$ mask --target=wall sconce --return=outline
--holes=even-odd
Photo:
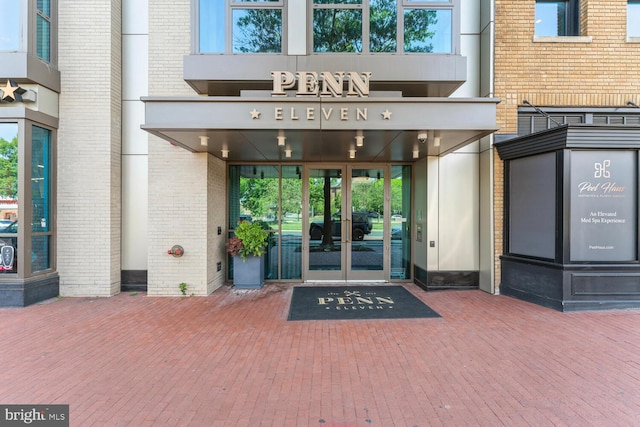
[[[358,130],[355,139],[357,148],[358,147],[363,147],[364,143],[364,138],[363,134],[361,130]]]
[[[200,136],[200,145],[204,147],[208,147],[209,136]]]
[[[227,149],[221,149],[221,154],[222,158],[228,158],[229,152],[229,150]]]
[[[419,157],[419,150],[415,149],[417,150],[413,150],[412,155],[413,159],[418,159]]]
[[[354,149],[350,149],[349,151],[348,149],[349,155],[349,159],[355,159],[356,154],[356,150]]]
[[[286,149],[284,150],[285,152],[285,156],[286,158],[290,158],[292,154],[292,150],[290,149]]]
[[[441,138],[439,130],[434,133],[434,147],[440,147],[441,142]]]

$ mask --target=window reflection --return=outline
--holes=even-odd
[[[18,123],[0,123],[0,273],[17,273],[17,262],[18,200]]]
[[[320,9],[314,10],[314,21],[313,25],[314,35],[314,52],[347,52],[358,53],[362,52],[362,10]]]
[[[20,22],[21,22],[19,11],[20,11],[20,0],[2,0],[0,3],[0,17],[2,17],[2,22],[0,25],[0,51],[19,51]]]
[[[282,49],[281,45],[282,39],[282,27],[281,10],[277,9],[233,9],[233,34],[232,36],[234,53],[279,53]]]
[[[50,61],[51,57],[51,19],[50,0],[37,0],[36,32],[36,53],[38,57],[46,61]]]
[[[406,9],[404,15],[404,52],[437,53],[451,53],[452,49],[452,10]]]
[[[34,234],[32,238],[32,271],[38,271],[50,268],[49,235],[34,235],[38,233],[47,233],[51,231],[51,215],[50,165],[51,131],[33,125],[32,130],[31,180],[32,218],[31,229]]]

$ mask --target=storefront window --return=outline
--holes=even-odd
[[[0,273],[17,273],[17,250],[18,188],[18,123],[0,123]]]
[[[274,0],[232,0],[229,7],[231,11],[230,24],[227,20],[227,2],[223,0],[199,0],[199,53],[224,53],[229,51],[233,53],[282,53],[282,1]],[[231,45],[227,46],[227,41],[231,39]]]
[[[2,25],[0,25],[0,51],[19,51],[20,29],[20,0],[2,0],[0,3],[0,17],[2,17]]]
[[[412,237],[411,224],[411,166],[407,165],[399,165],[391,167],[391,219],[392,223],[391,230],[391,279],[409,279],[411,276],[411,241]],[[418,238],[418,232],[422,233],[422,230],[416,230],[415,234]]]
[[[50,154],[51,148],[51,131],[35,126],[32,129],[31,183],[32,217],[31,229],[32,233],[32,271],[38,271],[50,268],[51,212]]]
[[[302,275],[301,259],[302,237],[302,193],[301,166],[255,165],[231,165],[229,169],[229,237],[233,236],[233,231],[240,221],[260,222],[269,232],[267,252],[265,256],[265,280],[287,279],[300,279]],[[232,263],[229,261],[230,271],[229,279],[233,279]]]

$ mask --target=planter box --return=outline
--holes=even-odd
[[[256,289],[261,288],[264,284],[264,273],[265,269],[264,264],[264,256],[259,257],[249,256],[243,261],[240,256],[233,256],[233,265],[234,287],[242,289]]]

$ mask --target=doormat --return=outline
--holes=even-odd
[[[411,318],[432,318],[441,316],[413,295],[402,286],[301,286],[293,288],[288,320],[332,320],[355,319],[388,319]]]

